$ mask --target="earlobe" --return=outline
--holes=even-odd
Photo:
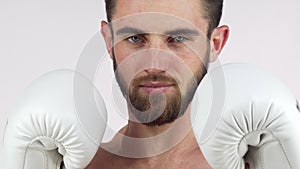
[[[112,58],[112,36],[111,31],[109,25],[106,21],[101,21],[101,33],[105,41],[107,50],[111,58]]]
[[[210,62],[214,62],[220,54],[228,39],[229,35],[229,27],[225,25],[215,28],[211,36],[210,44],[211,46],[210,58]]]

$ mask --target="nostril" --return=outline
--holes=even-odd
[[[164,71],[160,69],[154,68],[149,68],[144,71],[150,74],[153,73],[163,73]]]

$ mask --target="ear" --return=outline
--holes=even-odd
[[[220,54],[228,39],[229,35],[229,27],[225,25],[215,28],[211,36],[210,45],[211,45],[210,58],[210,62],[214,62]]]
[[[108,23],[105,21],[101,21],[101,33],[105,41],[107,50],[111,58],[113,58],[112,51],[113,43],[112,39],[112,35],[111,30]]]

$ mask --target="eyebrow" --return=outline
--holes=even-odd
[[[191,29],[183,28],[179,28],[181,29],[177,29],[164,32],[163,34],[170,36],[181,35],[185,35],[198,36],[200,35],[199,31]],[[122,28],[118,30],[117,29],[116,35],[125,34],[148,34],[152,32],[147,32],[147,33],[144,31],[140,29],[129,27],[126,27]]]
[[[125,27],[120,29],[116,32],[116,35],[125,34],[144,34],[146,33],[142,30],[135,28],[129,27]]]
[[[191,29],[181,28],[183,29],[177,29],[169,31],[166,31],[164,34],[171,36],[180,35],[185,35],[198,36],[200,35],[199,31]]]

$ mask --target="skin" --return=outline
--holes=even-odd
[[[121,145],[119,148],[120,150],[126,147],[124,142],[118,142],[118,138],[115,137],[111,142],[102,145],[91,162],[86,169],[96,169],[100,168],[111,169],[118,169],[122,168],[127,169],[155,169],[180,169],[184,168],[197,169],[213,169],[206,160],[198,146],[194,134],[191,129],[191,123],[189,118],[190,112],[190,105],[188,105],[184,115],[173,122],[158,126],[148,126],[135,121],[129,120],[127,125],[118,132],[130,137],[141,138],[146,138],[156,136],[162,133],[174,125],[178,125],[182,131],[188,131],[185,137],[177,144],[169,150],[161,154],[155,156],[142,158],[129,158],[116,155],[107,151],[103,147],[109,148]],[[116,10],[113,16],[112,20],[116,20],[129,15],[147,12],[156,12],[170,14],[184,19],[194,25],[203,32],[207,34],[208,21],[204,19],[202,14],[203,10],[199,0],[188,0],[190,1],[176,0],[123,0],[117,2]],[[126,40],[120,42],[114,46],[115,57],[117,64],[121,64],[127,57],[141,48],[146,49],[158,49],[170,52],[178,57],[196,74],[202,61],[192,50],[184,49],[176,46],[172,48],[166,41],[166,36],[152,33],[154,34],[147,34],[145,42],[142,47],[133,45]],[[209,43],[211,47],[208,51],[211,57],[205,58],[208,62],[215,61],[217,56],[220,54],[228,38],[229,32],[228,26],[225,25],[215,28],[210,38]],[[105,40],[109,54],[113,58],[112,48],[113,44],[111,33],[107,26],[107,22],[101,21],[101,32]],[[150,73],[160,73],[164,74],[168,71],[154,68],[148,68],[136,75],[139,76],[144,76]],[[161,140],[154,145],[157,149],[162,148],[177,136],[171,135]],[[145,152],[151,152],[152,146],[148,144],[138,144],[135,148]],[[175,89],[171,87],[162,92],[167,95],[172,95]]]

